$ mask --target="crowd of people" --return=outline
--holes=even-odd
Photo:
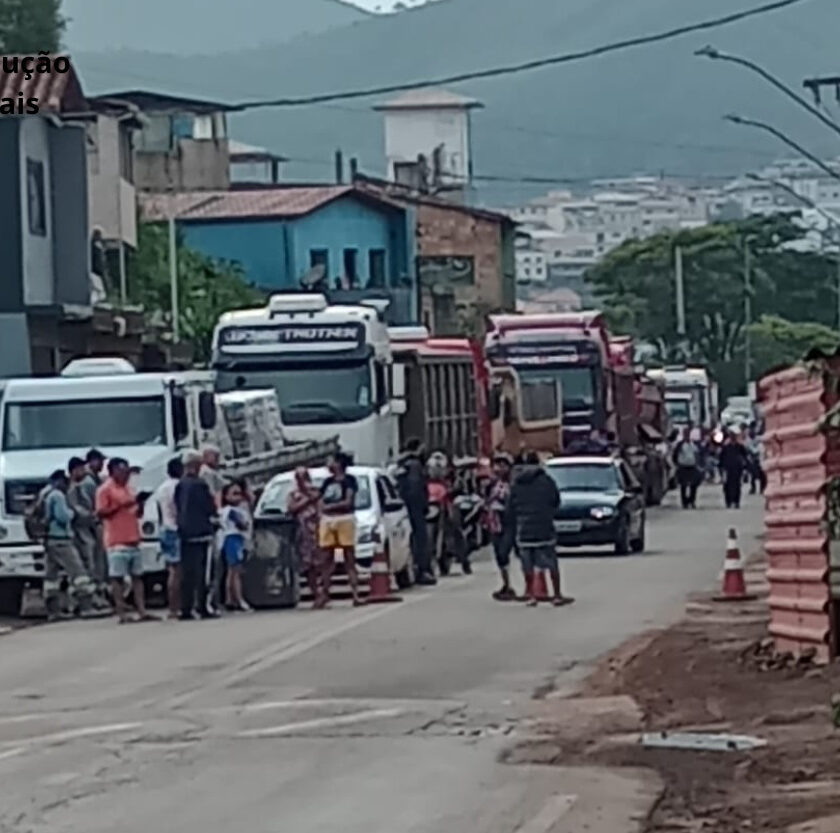
[[[242,566],[251,541],[253,505],[245,483],[225,481],[219,469],[219,450],[209,446],[200,452],[192,450],[168,462],[166,479],[154,493],[136,492],[129,481],[137,470],[125,458],[109,457],[92,448],[84,458],[72,457],[66,469],[55,470],[26,517],[32,539],[44,541],[46,561],[43,591],[48,620],[55,621],[75,616],[86,618],[116,613],[119,623],[159,619],[146,608],[141,523],[147,502],[153,501],[159,523],[160,551],[168,571],[169,617],[184,620],[215,618],[218,614],[216,600],[220,597],[230,610],[250,611],[242,592]],[[130,584],[133,612],[127,604],[126,582]],[[215,588],[219,575],[224,575],[224,588]]]
[[[749,482],[750,494],[763,493],[766,486],[766,476],[763,466],[763,450],[756,423],[739,427],[728,427],[715,431],[699,432],[691,426],[685,427],[681,436],[674,445],[672,453],[682,508],[695,508],[698,489],[703,482],[721,482],[725,507],[731,509],[740,509],[744,482]]]

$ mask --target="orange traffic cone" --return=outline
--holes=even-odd
[[[722,591],[720,595],[715,597],[715,601],[747,601],[757,597],[747,593],[746,583],[744,573],[744,566],[737,540],[737,533],[735,529],[729,529],[723,571]]]
[[[389,560],[386,552],[382,549],[375,552],[371,566],[371,573],[369,594],[367,604],[402,602],[402,598],[391,594],[391,574]]]

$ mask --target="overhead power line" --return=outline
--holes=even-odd
[[[776,0],[765,4],[692,24],[688,24],[653,34],[624,39],[588,49],[513,64],[402,83],[385,85],[363,89],[328,92],[314,95],[247,101],[232,105],[235,109],[242,110],[275,107],[291,107],[362,98],[521,73],[546,67],[570,63],[632,48],[672,40],[688,34],[723,27],[798,4],[805,0]]]

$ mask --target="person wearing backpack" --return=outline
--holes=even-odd
[[[692,439],[690,427],[685,427],[683,437],[676,445],[673,454],[673,460],[677,470],[676,476],[680,489],[681,504],[683,508],[696,508],[696,498],[701,476],[701,453],[698,444]]]
[[[46,561],[43,585],[43,592],[48,621],[53,622],[69,617],[62,610],[60,591],[62,574],[66,575],[73,608],[83,619],[99,615],[93,608],[94,585],[90,576],[85,569],[74,543],[73,519],[74,514],[68,503],[67,496],[69,481],[67,474],[62,470],[57,470],[51,475],[48,486],[40,493],[30,520],[42,523]]]

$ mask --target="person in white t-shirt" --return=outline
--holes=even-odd
[[[167,478],[153,494],[152,499],[157,512],[160,531],[160,553],[167,566],[168,575],[167,588],[169,611],[169,618],[176,619],[180,612],[180,588],[181,580],[180,543],[178,533],[177,508],[175,501],[175,490],[183,475],[183,464],[180,458],[174,458],[167,464]]]
[[[244,599],[242,585],[242,569],[246,555],[246,545],[250,529],[250,517],[242,487],[237,483],[229,483],[223,488],[221,496],[220,525],[218,536],[218,548],[222,555],[227,570],[226,585],[226,604],[228,610],[251,611],[250,607]]]

